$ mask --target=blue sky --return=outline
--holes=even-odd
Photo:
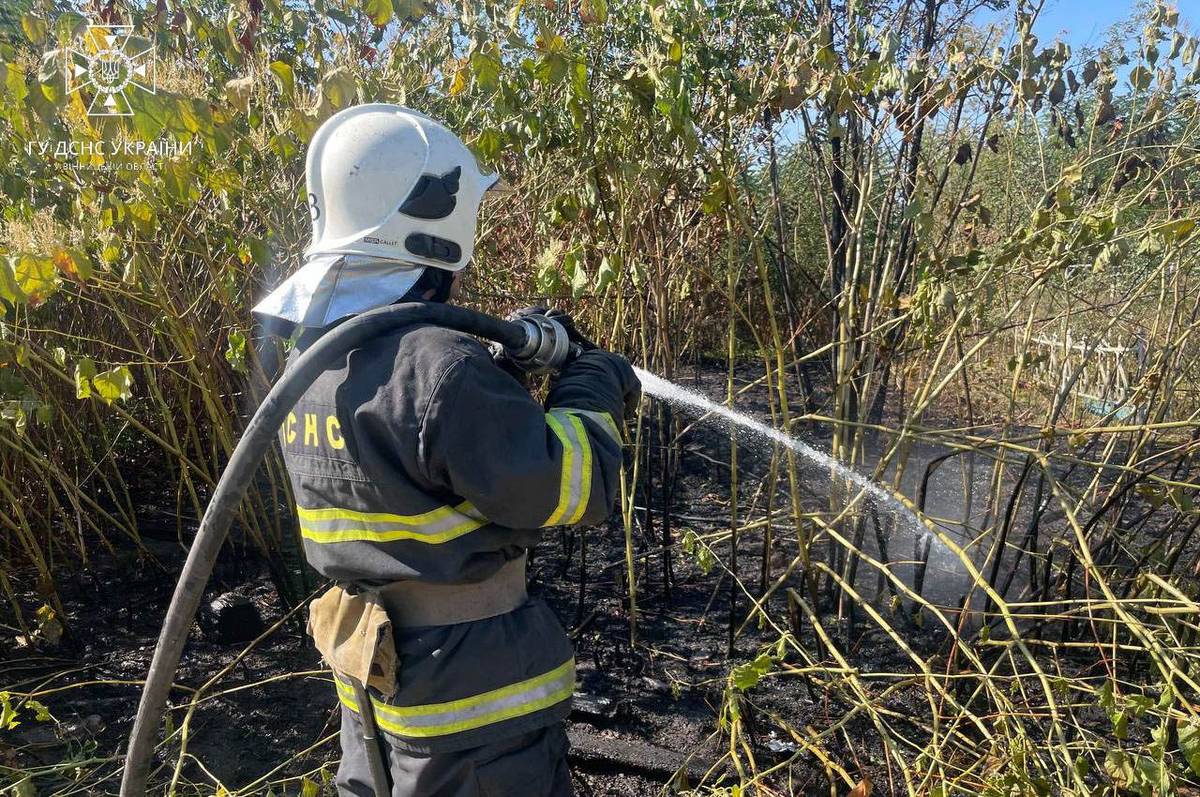
[[[1034,26],[1034,32],[1041,46],[1047,46],[1058,37],[1070,45],[1075,56],[1079,57],[1081,48],[1099,48],[1107,39],[1109,30],[1114,24],[1125,22],[1141,8],[1147,8],[1153,0],[1046,0]],[[1179,28],[1192,35],[1200,33],[1200,0],[1167,0],[1173,3],[1180,13]],[[780,146],[787,146],[795,143],[800,136],[798,119],[789,119],[776,130]],[[1011,3],[999,12],[978,12],[976,23],[982,26],[992,21],[1003,21],[1010,30],[1014,4]],[[1119,76],[1128,71],[1129,67],[1118,69]],[[1141,31],[1138,25],[1134,33]]]
[[[1062,39],[1076,49],[1081,46],[1097,47],[1104,42],[1106,32],[1110,26],[1129,17],[1136,8],[1136,4],[1127,0],[1047,0],[1033,31],[1044,42],[1049,42],[1061,34]]]
[[[1109,28],[1115,23],[1122,22],[1130,18],[1139,7],[1150,5],[1144,0],[1046,0],[1034,27],[1034,32],[1042,43],[1049,43],[1059,36],[1075,50],[1085,46],[1095,48],[1104,43]],[[1200,0],[1175,0],[1174,4],[1180,13],[1180,26],[1195,34],[1200,18]],[[1012,11],[1010,7],[996,14],[1002,18],[1011,19]]]

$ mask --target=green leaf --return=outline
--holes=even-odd
[[[294,94],[295,88],[294,72],[290,64],[278,60],[271,63],[269,68],[277,83],[281,91],[286,97],[290,97]]]
[[[1117,266],[1122,262],[1128,250],[1128,245],[1121,246],[1124,242],[1123,240],[1118,242],[1112,242],[1104,246],[1096,256],[1093,262],[1093,273],[1100,273]]]
[[[571,277],[572,298],[579,298],[587,294],[590,286],[590,281],[587,274],[581,259],[576,259]]]
[[[375,26],[381,28],[386,26],[393,18],[394,9],[391,0],[366,0],[363,4],[363,10],[369,17]]]
[[[96,371],[94,362],[90,358],[84,357],[79,360],[76,364],[74,375],[77,399],[84,399],[89,398],[92,394],[91,377],[95,375]]]
[[[1132,710],[1134,717],[1141,717],[1153,706],[1155,701],[1151,698],[1143,695],[1130,695],[1125,699]]]
[[[13,429],[19,436],[24,434],[27,424],[27,416],[21,401],[10,401],[3,404],[0,408],[0,419],[12,425]]]
[[[1167,236],[1172,236],[1176,240],[1181,240],[1187,237],[1195,228],[1197,223],[1195,219],[1191,218],[1180,218],[1163,223],[1154,227],[1152,231]]]
[[[37,628],[36,633],[51,645],[55,645],[62,639],[63,627],[53,608],[48,605],[44,604],[36,610]]]
[[[1113,725],[1113,732],[1115,737],[1119,740],[1124,740],[1128,738],[1128,727],[1129,717],[1125,712],[1121,711],[1110,715],[1110,719]]]
[[[140,275],[145,272],[147,263],[144,255],[140,252],[137,252],[125,262],[121,278],[123,283],[129,285],[133,285],[138,283]]]
[[[575,221],[579,218],[580,208],[579,199],[572,193],[561,193],[554,198],[550,210],[550,222],[556,226]]]
[[[50,258],[26,254],[18,255],[13,269],[17,286],[24,295],[29,305],[37,305],[46,299],[57,288],[58,280],[54,265]]]
[[[321,81],[321,89],[322,95],[334,108],[341,108],[347,106],[354,100],[357,90],[356,82],[353,74],[343,67],[339,67],[326,74]]]
[[[719,176],[714,176],[710,183],[709,188],[702,200],[701,209],[703,213],[712,215],[721,211],[729,199],[728,187],[724,179]]]
[[[299,152],[299,148],[289,135],[282,133],[278,133],[273,136],[270,142],[270,146],[273,152],[282,160],[286,161],[290,160]]]
[[[155,141],[171,120],[176,110],[175,104],[166,96],[139,91],[129,93],[129,102],[133,112],[133,125],[143,140],[148,142]]]
[[[486,43],[470,56],[469,63],[475,85],[482,90],[489,91],[496,89],[499,85],[499,80],[502,64],[498,47],[492,43]]]
[[[472,144],[473,149],[480,160],[487,164],[494,164],[498,162],[503,144],[503,134],[495,128],[487,128],[482,131]]]
[[[538,81],[552,85],[559,83],[568,73],[568,62],[566,58],[555,53],[548,53],[537,61],[534,71],[534,76]]]
[[[22,30],[28,40],[35,45],[39,45],[43,43],[45,39],[47,30],[47,25],[45,20],[30,13],[22,14],[20,22]]]
[[[682,62],[683,56],[683,44],[681,40],[677,38],[672,38],[668,50],[667,56],[669,61],[676,63]]]
[[[1142,255],[1156,256],[1161,254],[1166,248],[1166,244],[1162,236],[1151,231],[1144,234],[1139,243],[1136,253]]]
[[[734,686],[742,692],[755,686],[771,669],[776,659],[765,652],[756,657],[754,661],[734,667],[731,672],[731,676]]]
[[[1109,712],[1113,711],[1116,707],[1113,684],[1112,680],[1106,680],[1099,691],[1097,697],[1099,707]]]
[[[578,298],[586,294],[589,283],[583,262],[583,258],[578,249],[573,249],[564,256],[562,263],[562,270],[570,280],[571,293],[574,298]]]
[[[346,27],[352,29],[357,26],[356,20],[344,11],[339,8],[326,5],[324,12],[326,16]]]
[[[412,22],[420,20],[427,12],[427,5],[421,0],[393,0],[393,6],[396,17],[405,20]]]
[[[125,207],[129,220],[140,233],[149,236],[157,232],[157,221],[158,215],[153,207],[148,203],[141,200],[128,203]]]
[[[27,299],[17,282],[14,267],[16,260],[15,256],[6,258],[0,258],[0,299],[11,305],[23,304]]]
[[[1179,747],[1194,775],[1200,776],[1200,724],[1195,719],[1190,719],[1179,726],[1178,733]]]
[[[176,114],[186,130],[191,133],[198,133],[202,131],[211,132],[212,122],[206,104],[197,102],[188,98],[181,98],[176,104]]]
[[[73,11],[66,11],[58,16],[51,26],[57,39],[61,42],[69,42],[81,35],[87,28],[88,20],[85,16]]]
[[[245,334],[238,330],[232,330],[228,336],[228,344],[224,356],[234,370],[243,374],[247,372],[246,357],[246,344],[247,340]]]
[[[270,247],[266,239],[255,236],[248,236],[243,243],[240,251],[244,252],[243,262],[248,264],[252,262],[257,265],[262,266],[267,265],[270,259],[271,252]]]
[[[1150,86],[1153,76],[1152,72],[1146,67],[1139,65],[1129,72],[1129,80],[1132,87],[1136,90],[1145,90]]]
[[[16,719],[17,713],[17,707],[13,706],[10,692],[6,691],[0,691],[0,731],[10,730],[20,724],[20,721]]]
[[[457,96],[467,89],[467,72],[464,66],[460,63],[451,76],[447,92],[452,97]]]
[[[132,394],[131,388],[133,381],[132,372],[125,366],[119,366],[104,372],[99,373],[92,377],[92,384],[97,394],[106,404],[110,404],[117,400],[122,400],[130,398]]]
[[[601,262],[598,268],[595,287],[595,292],[598,294],[602,293],[616,278],[619,275],[621,267],[621,257],[618,253],[602,256]]]
[[[588,81],[588,77],[587,66],[584,60],[580,59],[573,62],[571,73],[571,83],[572,91],[576,99],[586,101],[591,99],[591,93]]]
[[[1120,750],[1113,749],[1107,752],[1104,763],[1104,769],[1117,785],[1124,786],[1131,784],[1133,780],[1133,768],[1128,755]]]
[[[694,551],[698,540],[698,536],[694,530],[689,529],[685,533],[682,539],[682,548],[685,553],[692,554]]]
[[[300,793],[301,797],[318,797],[319,793],[319,785],[314,781],[305,776],[301,781],[301,788]]]
[[[5,88],[7,93],[12,96],[16,104],[20,105],[28,95],[28,90],[25,81],[25,75],[21,66],[10,63],[5,65]]]

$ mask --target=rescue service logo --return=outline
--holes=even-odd
[[[132,116],[134,112],[129,99],[130,93],[138,91],[156,94],[155,55],[153,44],[133,35],[133,27],[125,25],[97,25],[89,24],[74,40],[68,51],[65,72],[69,93],[84,91],[93,94],[86,110],[89,116]]]
[[[69,46],[44,52],[43,65],[47,74],[64,73],[66,93],[77,98],[89,117],[133,117],[147,109],[135,99],[137,95],[157,95],[156,56],[152,40],[134,34],[133,25],[93,24],[84,17],[74,14],[71,20],[72,38]],[[80,135],[59,139],[32,138],[24,142],[24,152],[71,163],[74,168],[109,171],[144,169],[164,159],[191,155],[195,138],[180,138],[170,131],[150,140],[125,124],[99,126],[92,136]]]

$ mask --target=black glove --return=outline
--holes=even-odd
[[[518,309],[511,312],[505,319],[509,321],[515,321],[531,315],[544,315],[548,312],[546,307],[532,306]]]
[[[623,417],[630,417],[635,413],[641,394],[641,385],[628,360],[618,354],[594,348],[585,351],[563,368],[553,382],[546,402],[548,407],[565,407],[609,413],[614,420]]]

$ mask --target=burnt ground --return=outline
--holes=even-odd
[[[749,623],[729,653],[730,579],[724,570],[676,544],[664,552],[663,533],[677,543],[690,530],[702,535],[728,527],[729,436],[721,427],[684,422],[676,458],[667,462],[665,481],[661,447],[640,468],[655,475],[639,489],[634,535],[638,574],[638,645],[631,648],[622,529],[618,518],[584,533],[550,532],[532,559],[531,593],[548,601],[575,640],[580,681],[570,726],[577,793],[599,797],[660,793],[678,771],[674,785],[694,784],[712,766],[707,784],[728,776],[720,757],[729,742],[717,729],[730,666],[752,660],[778,634]],[[58,723],[26,720],[0,737],[1,788],[14,771],[34,773],[38,793],[115,794],[122,747],[131,727],[139,690],[183,555],[171,530],[146,541],[155,561],[129,551],[97,559],[85,567],[63,565],[57,573],[69,634],[58,646],[17,647],[11,615],[0,629],[0,646],[7,652],[0,687],[15,693],[37,692]],[[302,774],[318,782],[336,766],[337,702],[330,682],[296,615],[243,656],[197,707],[189,729],[182,793],[212,793],[214,778],[234,789],[269,775],[276,793],[300,794]],[[795,756],[795,743],[772,732],[768,714],[777,714],[796,728],[826,728],[844,715],[849,706],[798,678],[772,678],[749,691],[741,714],[760,769]],[[231,550],[219,566],[205,602],[229,591],[254,603],[267,626],[281,620],[286,611],[263,562],[243,551]],[[870,776],[877,795],[892,793],[881,745],[868,719],[859,714],[825,743],[856,776]],[[221,642],[211,622],[201,622],[192,635],[175,683],[193,689],[233,662],[245,645]],[[865,624],[851,630],[828,617],[852,663],[881,672],[909,672],[913,665],[882,633]],[[770,448],[739,444],[740,495],[761,516],[767,499],[758,489],[770,468]],[[829,776],[817,761],[800,754],[780,778],[766,780],[782,794],[829,793]],[[752,592],[758,591],[763,560],[761,532],[741,536],[737,574]],[[921,656],[936,658],[945,652],[944,640],[933,628],[908,625],[905,639]],[[929,709],[921,693],[898,691],[882,703],[896,713],[895,727]],[[771,566],[779,574],[796,553],[794,531],[777,524]],[[723,373],[708,367],[683,381],[717,398],[723,394]],[[739,407],[769,418],[764,391],[754,389],[739,401]],[[27,611],[42,603],[31,579],[14,582]],[[786,627],[787,607],[781,591],[769,604],[771,616]],[[804,483],[805,499],[820,505],[825,479]],[[819,650],[807,625],[800,636],[808,650]],[[173,745],[159,778],[168,776],[178,748]],[[728,562],[729,543],[714,544],[716,556]],[[740,624],[748,603],[741,594],[734,614]],[[182,688],[172,695],[177,704],[187,703]],[[185,715],[177,709],[171,716],[176,727]],[[649,427],[650,441],[659,442],[658,428]],[[909,738],[921,738],[914,721]]]

